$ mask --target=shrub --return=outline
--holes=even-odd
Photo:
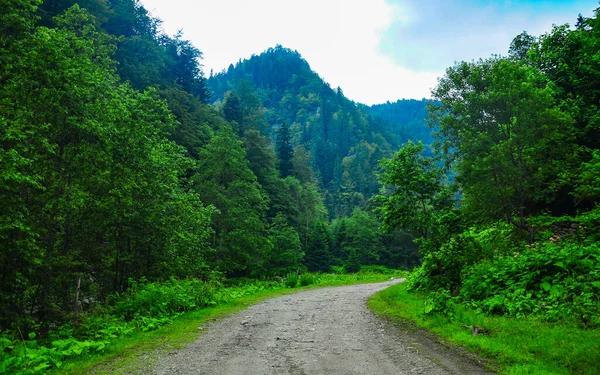
[[[195,279],[189,280],[179,280],[171,279],[162,283],[150,283],[140,287],[134,282],[129,290],[124,296],[116,305],[114,311],[128,321],[140,316],[157,318],[176,315],[178,313],[216,304],[213,292],[203,281]]]
[[[488,261],[475,265],[467,269],[460,297],[464,301],[482,312],[520,317],[529,314],[539,315],[549,321],[573,320],[585,326],[594,327],[600,325],[600,249],[599,245],[581,246],[575,243],[545,243],[523,248],[521,252],[516,252],[511,256],[504,256],[492,262]]]
[[[288,273],[284,282],[285,286],[289,288],[295,288],[298,282],[298,274],[296,273]]]
[[[299,281],[300,286],[307,286],[315,283],[315,277],[313,274],[305,273],[301,275],[300,274]]]

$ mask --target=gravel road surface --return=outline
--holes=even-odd
[[[374,293],[403,280],[393,280],[383,283],[315,289],[265,301],[237,314],[203,327],[204,332],[198,339],[181,350],[161,355],[147,371],[148,374],[213,374],[232,375],[270,374],[277,375],[287,374],[300,375],[325,374],[332,375],[371,374],[389,375],[414,374],[489,374],[482,367],[425,337],[417,330],[409,330],[384,321],[373,315],[367,308],[367,299]]]

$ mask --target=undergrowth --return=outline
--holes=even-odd
[[[138,282],[131,280],[131,287],[126,293],[113,297],[114,303],[97,308],[93,313],[81,314],[73,322],[60,326],[40,339],[35,332],[27,332],[24,337],[20,332],[0,332],[0,374],[31,375],[44,374],[53,369],[60,369],[66,361],[79,357],[101,353],[107,349],[115,340],[145,332],[153,331],[173,321],[183,314],[210,307],[226,305],[246,297],[261,294],[275,294],[290,287],[327,286],[383,281],[392,276],[402,276],[401,271],[388,270],[387,275],[380,270],[376,273],[368,270],[350,275],[318,274],[305,274],[290,276],[296,280],[292,286],[288,279],[276,281],[263,281],[247,279],[208,283],[200,280],[179,280],[173,279],[160,283]]]

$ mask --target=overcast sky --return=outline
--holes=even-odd
[[[512,38],[524,30],[535,36],[550,30],[553,24],[574,24],[579,13],[590,17],[598,4],[597,0],[402,0],[170,0],[141,0],[142,4],[155,16],[163,20],[163,28],[170,36],[181,29],[185,37],[204,53],[204,71],[207,76],[212,69],[216,73],[241,59],[250,57],[278,44],[298,51],[318,74],[334,87],[340,86],[347,97],[360,103],[373,104],[405,98],[421,98],[430,96],[430,91],[446,68],[461,60],[469,61],[494,54],[506,54]]]

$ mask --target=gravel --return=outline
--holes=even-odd
[[[369,296],[389,286],[402,281],[397,279],[382,283],[315,289],[265,301],[235,315],[201,327],[202,334],[199,339],[180,350],[161,354],[142,374],[221,374],[225,375],[272,374],[291,374],[295,375],[324,374],[332,375],[369,374],[490,374],[482,366],[466,358],[457,351],[443,346],[419,330],[404,328],[377,318],[368,310],[366,302]]]

